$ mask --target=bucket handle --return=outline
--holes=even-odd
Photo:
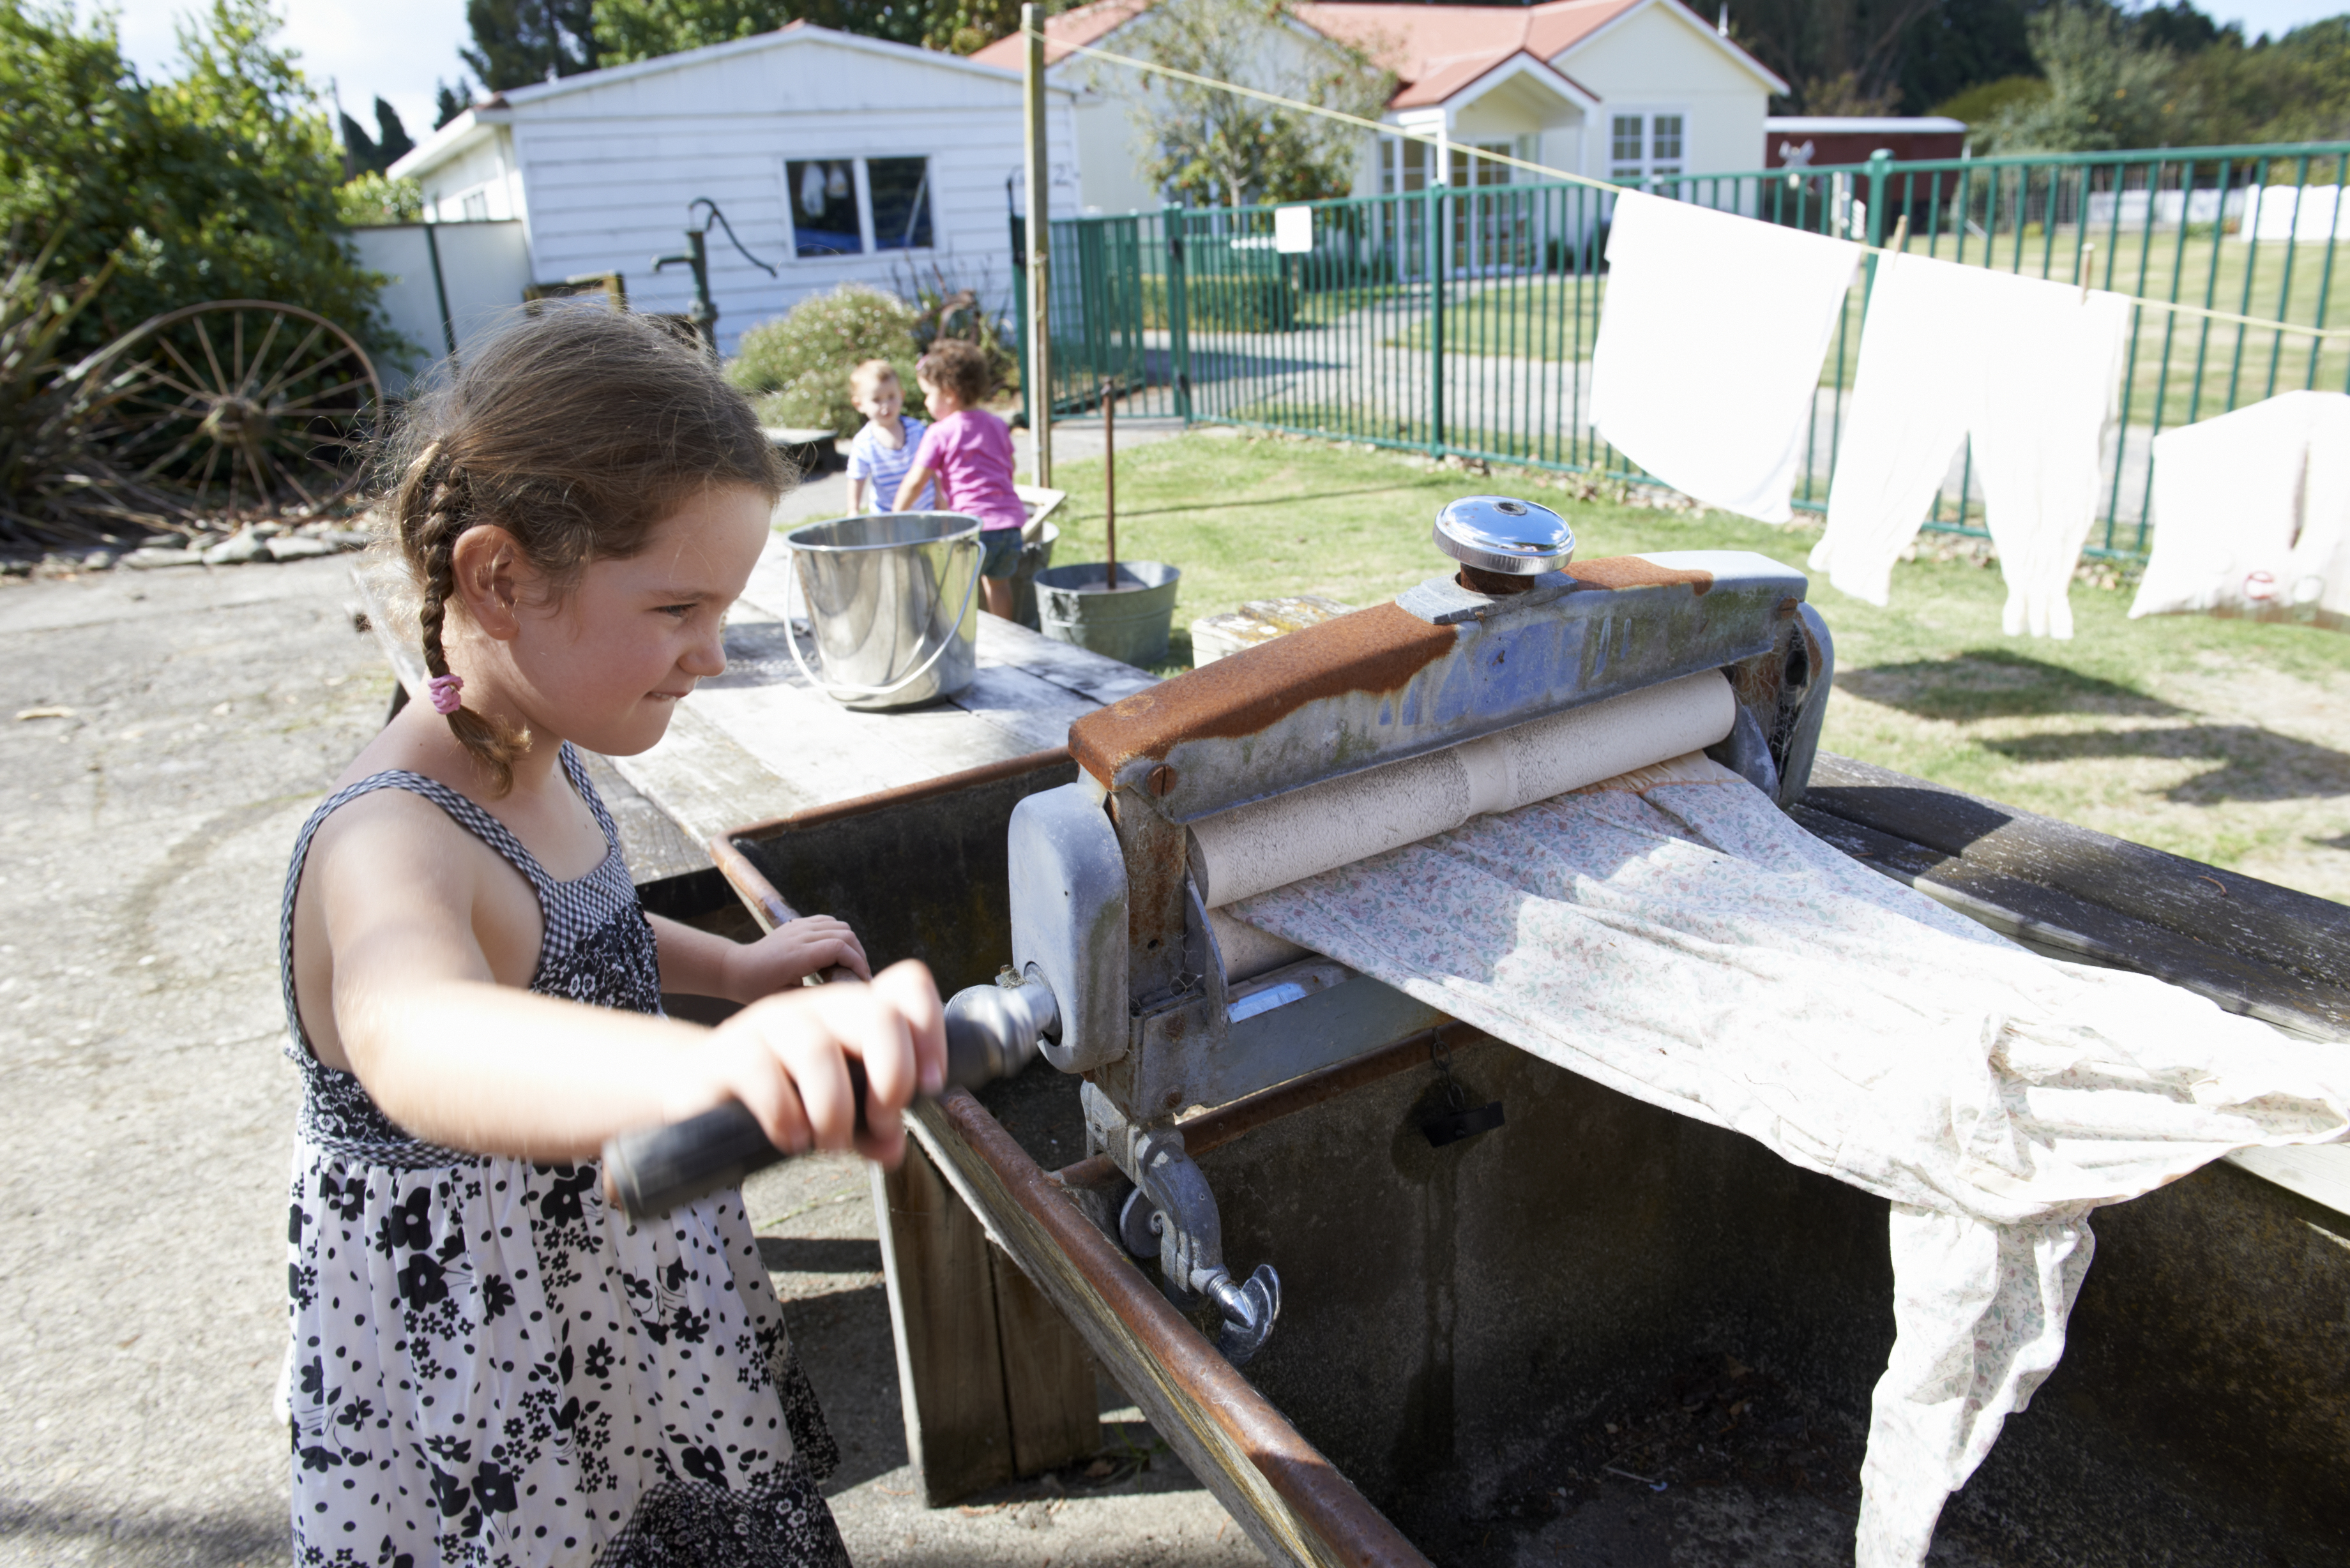
[[[976,536],[968,541],[973,547],[971,576],[962,605],[936,649],[912,672],[887,685],[868,687],[830,681],[812,670],[800,651],[796,634],[786,625],[786,640],[795,665],[813,685],[831,696],[885,696],[905,689],[926,675],[953,643],[962,620],[969,614],[976,591],[984,554]],[[804,598],[807,587],[803,580],[801,587]],[[795,550],[795,568],[800,551]],[[811,614],[811,636],[815,621]]]

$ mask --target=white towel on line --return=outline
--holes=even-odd
[[[1707,504],[1776,524],[1791,520],[1791,491],[1812,431],[1820,369],[1862,250],[1852,244],[1634,191],[1617,198],[1607,251],[1610,268],[1593,361],[1589,414],[1599,433],[1653,476]]]
[[[2132,303],[2125,296],[1925,258],[1903,256],[1881,262],[1869,301],[1856,378],[1830,489],[1827,530],[1809,559],[1839,590],[1879,606],[1888,603],[1890,567],[1918,532],[1961,440],[1971,435],[1988,524],[2009,589],[2002,623],[2007,635],[2072,637],[2068,587],[2083,545],[2100,507],[2105,439],[2115,414]]]
[[[1924,1560],[1943,1501],[1980,1466],[2011,1410],[2021,1410],[2062,1355],[2066,1318],[2091,1260],[2090,1210],[2149,1190],[2238,1148],[2333,1141],[2350,1130],[2350,1064],[2149,977],[2050,961],[2019,948],[1817,841],[1730,771],[1695,755],[1458,829],[1234,904],[1229,913],[1275,937],[1331,956],[1535,1054],[1636,1098],[1753,1137],[1787,1160],[1890,1199],[1897,1340],[1875,1395],[1857,1542],[1859,1568],[1913,1568]]]
[[[2163,433],[2153,441],[2153,549],[2129,614],[2205,613],[2262,620],[2299,621],[2350,631],[2350,394],[2304,390],[2289,392],[2232,412]]]

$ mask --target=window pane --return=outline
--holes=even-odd
[[[797,255],[806,257],[862,253],[863,246],[858,217],[851,162],[845,161],[786,161],[786,178]]]
[[[1619,115],[1613,117],[1611,158],[1619,163],[1638,161],[1643,155],[1642,138],[1643,125],[1642,117],[1635,115],[1627,116]]]
[[[926,158],[895,158],[868,160],[868,168],[877,250],[929,248],[933,244]]]
[[[1497,185],[1509,183],[1512,172],[1509,166],[1487,158],[1482,158],[1477,161],[1476,183],[1482,185]],[[1479,143],[1482,151],[1506,156],[1513,155],[1512,144],[1505,142]]]
[[[1655,159],[1679,161],[1682,156],[1683,116],[1678,115],[1659,115],[1652,121],[1653,138],[1652,155]]]
[[[1427,143],[1414,140],[1403,142],[1403,189],[1409,193],[1426,189],[1428,166],[1431,159],[1431,151]]]

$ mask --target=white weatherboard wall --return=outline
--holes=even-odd
[[[1684,14],[1669,5],[1649,5],[1601,30],[1553,62],[1602,98],[1586,148],[1587,172],[1606,176],[1610,118],[1616,113],[1685,114],[1684,167],[1689,172],[1742,171],[1753,168],[1762,140],[1769,89],[1759,77],[1702,35]]]
[[[509,160],[536,281],[619,271],[634,310],[683,313],[692,301],[690,272],[681,265],[656,276],[651,258],[685,250],[690,202],[702,196],[716,201],[745,247],[781,274],[775,277],[746,261],[714,224],[706,237],[722,349],[731,353],[741,333],[810,295],[853,280],[904,295],[942,271],[950,287],[976,287],[992,305],[1009,311],[1013,287],[1007,197],[1024,208],[1021,84],[1018,75],[930,51],[804,26],[506,92],[503,106],[476,109],[403,160],[397,171],[416,176],[427,190],[489,189],[500,157]],[[793,254],[785,165],[788,160],[928,159],[932,246],[804,258]],[[1075,213],[1077,194],[1069,94],[1060,91],[1051,108],[1055,211]]]

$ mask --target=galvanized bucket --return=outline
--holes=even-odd
[[[1035,574],[1040,629],[1045,636],[1144,668],[1165,662],[1180,570],[1159,562],[1118,562],[1117,591],[1106,589],[1106,566],[1097,563],[1050,567]]]
[[[794,659],[811,681],[847,707],[866,711],[910,708],[950,696],[968,686],[975,674],[976,591],[981,556],[979,519],[956,513],[918,512],[867,514],[802,525],[786,535],[822,670],[811,669],[792,639]]]

